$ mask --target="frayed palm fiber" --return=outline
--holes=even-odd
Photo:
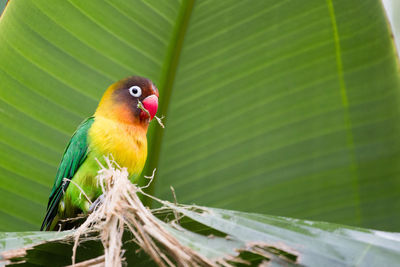
[[[75,240],[72,259],[73,265],[75,264],[76,251],[81,237],[93,232],[98,233],[104,248],[104,265],[108,267],[120,266],[124,263],[122,244],[123,246],[122,237],[126,227],[133,234],[134,240],[159,266],[218,266],[213,262],[189,248],[181,245],[179,241],[163,228],[163,222],[156,218],[149,209],[144,206],[137,195],[142,190],[128,180],[129,175],[126,168],[121,168],[112,160],[106,158],[107,168],[103,166],[99,172],[98,177],[98,181],[104,193],[104,199],[88,217],[84,223],[77,229],[74,235]],[[135,253],[130,250],[129,253]]]

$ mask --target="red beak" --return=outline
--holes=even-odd
[[[152,120],[154,117],[157,111],[158,107],[158,98],[157,96],[153,94],[145,98],[142,102],[143,105],[145,109],[149,112],[150,116],[150,120]],[[144,112],[143,110],[142,112]]]

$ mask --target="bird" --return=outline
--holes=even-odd
[[[87,214],[91,208],[91,202],[96,201],[103,193],[98,185],[96,176],[100,166],[97,160],[104,161],[104,156],[111,155],[118,165],[127,168],[132,183],[137,182],[146,162],[147,154],[147,130],[150,122],[157,113],[159,93],[157,88],[151,80],[138,76],[131,76],[114,83],[108,87],[103,95],[93,116],[89,117],[80,124],[67,145],[58,168],[53,186],[49,198],[46,213],[40,230],[65,230],[73,227],[65,223],[65,219],[74,218],[81,214]],[[82,189],[90,201],[81,195]]]

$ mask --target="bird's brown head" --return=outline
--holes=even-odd
[[[156,114],[158,107],[158,102],[159,92],[155,85],[148,79],[137,76],[132,76],[119,81],[111,85],[104,94],[100,102],[96,111],[95,116],[100,116],[119,121],[119,122],[131,124],[140,124],[146,127]],[[140,103],[142,103],[142,108],[140,108]],[[147,110],[146,112],[143,108]]]

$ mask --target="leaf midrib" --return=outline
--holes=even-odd
[[[192,12],[194,4],[194,0],[184,0],[180,7],[173,32],[169,44],[159,80],[160,96],[161,100],[158,114],[164,115],[167,121],[167,113],[174,83],[177,69],[182,48],[186,32]],[[148,134],[148,138],[153,141],[148,150],[150,156],[143,172],[144,174],[151,173],[158,165],[161,144],[164,132],[164,130],[157,126],[157,129],[151,129]],[[150,193],[154,193],[154,183],[152,183],[148,190]]]

